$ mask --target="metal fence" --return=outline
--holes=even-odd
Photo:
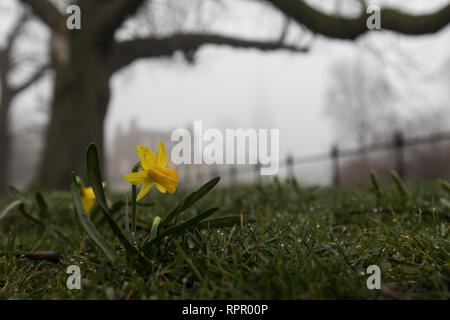
[[[426,136],[409,138],[405,138],[402,132],[396,132],[393,137],[392,140],[384,143],[376,143],[356,148],[340,149],[338,145],[332,146],[331,150],[327,152],[301,157],[295,157],[289,156],[285,159],[280,161],[279,168],[286,167],[288,177],[294,177],[294,167],[309,164],[319,163],[320,162],[331,161],[332,177],[332,181],[335,186],[341,184],[340,160],[352,157],[360,156],[382,151],[393,151],[395,156],[395,163],[394,168],[402,179],[406,179],[407,173],[405,154],[406,149],[412,147],[426,144],[430,144],[450,140],[450,132],[443,132]],[[261,179],[260,171],[261,165],[257,164],[243,167],[232,166],[225,170],[220,170],[216,168],[211,168],[210,176],[228,176],[231,183],[236,183],[238,175],[254,173],[256,181]],[[199,176],[196,178],[201,181],[203,177]]]

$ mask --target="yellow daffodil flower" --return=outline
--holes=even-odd
[[[80,177],[77,177],[78,186],[79,186],[82,203],[84,209],[87,214],[90,215],[93,205],[94,207],[95,201],[95,194],[92,188],[93,187],[84,187],[84,185]],[[106,185],[103,181],[102,183],[103,189]]]
[[[84,188],[86,187],[81,187],[80,194],[81,192],[81,198],[84,210],[89,215],[91,212],[93,205],[94,207],[95,201],[95,195],[93,190],[92,187]]]
[[[137,153],[141,161],[141,166],[143,171],[128,174],[124,175],[124,179],[134,185],[143,185],[137,197],[137,201],[143,198],[154,184],[158,190],[163,193],[167,191],[171,194],[175,192],[178,182],[178,175],[175,169],[165,168],[169,160],[167,156],[165,147],[161,140],[159,142],[156,157],[151,149],[141,145],[136,146]]]

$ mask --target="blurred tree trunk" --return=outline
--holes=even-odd
[[[53,46],[52,58],[55,74],[55,80],[51,110],[51,117],[46,133],[46,142],[41,160],[38,176],[38,182],[48,187],[55,188],[68,188],[68,178],[73,170],[84,177],[86,172],[86,150],[90,143],[95,143],[99,151],[101,161],[103,165],[104,145],[104,122],[110,97],[109,79],[110,75],[105,64],[107,60],[104,48],[95,46],[91,40],[91,34],[85,31],[68,34],[54,34],[52,42]]]
[[[8,117],[12,103],[17,95],[24,91],[32,84],[39,80],[43,75],[48,66],[41,66],[30,78],[19,85],[15,86],[9,82],[9,77],[14,68],[13,53],[13,47],[22,31],[24,24],[28,21],[29,17],[28,13],[23,13],[16,22],[7,38],[5,47],[0,49],[0,130],[0,194],[6,193],[9,180],[9,164],[11,156],[11,134],[10,134]]]
[[[2,93],[0,103],[0,194],[5,194],[7,191],[7,185],[9,180],[8,173],[10,154],[11,154],[10,141],[8,123],[7,114],[11,101],[10,97],[5,93],[3,83],[2,81]]]

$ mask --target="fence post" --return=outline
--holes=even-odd
[[[397,131],[394,135],[394,144],[396,156],[396,170],[399,175],[402,179],[405,179],[405,160],[404,149],[405,143],[403,135],[401,131]]]
[[[261,165],[259,161],[255,164],[254,168],[255,176],[255,182],[257,183],[261,183],[261,177],[260,173]]]
[[[334,145],[331,150],[331,154],[333,170],[333,183],[336,187],[337,186],[340,184],[340,178],[339,159],[339,149],[337,145]]]
[[[232,167],[231,165],[229,169],[230,183],[231,185],[235,185],[236,183],[237,168],[236,167],[232,165]]]
[[[287,169],[287,173],[288,179],[292,181],[294,178],[294,173],[293,162],[294,164],[293,158],[291,154],[290,153],[287,157],[286,161]]]

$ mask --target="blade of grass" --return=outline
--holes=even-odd
[[[371,179],[374,190],[376,195],[377,203],[378,207],[380,204],[381,198],[382,196],[381,189],[378,178],[376,174],[375,170],[372,169],[370,172]]]
[[[209,191],[213,189],[215,185],[220,181],[220,177],[215,177],[201,187],[196,191],[187,196],[183,202],[181,203],[166,216],[161,223],[160,228],[165,229],[171,221],[175,219],[179,214],[186,210],[206,195]]]
[[[440,180],[439,181],[440,185],[450,194],[450,183],[449,183],[446,181],[442,179]]]
[[[114,263],[117,261],[118,257],[115,252],[105,239],[99,232],[91,221],[88,216],[84,210],[81,199],[78,187],[76,183],[76,178],[74,173],[72,173],[71,186],[71,191],[76,213],[77,213],[80,222],[83,227],[86,231],[89,236],[100,248],[104,253],[108,260]]]
[[[8,213],[16,207],[23,203],[19,200],[16,200],[12,202],[7,206],[0,212],[0,220],[5,217]]]
[[[31,206],[32,203],[31,202],[26,195],[14,187],[12,186],[8,186],[8,189],[13,197],[14,197],[18,200],[22,201],[25,204]]]
[[[150,248],[154,244],[159,242],[169,235],[174,236],[181,233],[186,230],[195,226],[199,222],[211,215],[219,209],[217,208],[211,208],[199,214],[193,218],[187,221],[176,226],[170,228],[166,230],[160,234],[156,237],[148,241],[143,245],[143,249],[146,250]]]
[[[408,189],[405,184],[396,171],[392,170],[391,169],[390,174],[396,185],[399,192],[403,197],[405,201],[409,204],[411,203],[412,199],[413,198],[411,193]]]
[[[202,229],[210,229],[219,228],[232,227],[236,225],[240,225],[246,223],[252,223],[256,221],[255,217],[249,216],[243,216],[242,220],[240,216],[225,216],[227,217],[222,217],[213,219],[209,219],[202,221],[196,225],[197,228]]]
[[[27,208],[26,208],[24,203],[22,201],[19,207],[20,211],[25,217],[38,224],[45,228],[46,226],[45,224],[40,218],[36,217],[32,214],[28,212],[27,213]]]
[[[44,198],[40,192],[36,192],[35,194],[35,198],[38,206],[39,208],[39,212],[42,217],[44,217],[48,215],[48,206]]]

